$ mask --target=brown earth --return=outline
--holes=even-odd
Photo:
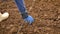
[[[10,14],[9,18],[1,22],[0,23],[0,34],[60,34],[60,0],[36,0],[35,2],[32,0],[25,0],[25,3],[29,14],[34,17],[35,21],[35,22],[31,24],[33,25],[29,25],[29,24],[24,22],[20,14],[19,13],[15,3],[14,0],[0,0],[0,12],[5,13],[3,12],[8,12]],[[30,11],[30,7],[32,6],[32,8]],[[23,25],[22,26],[22,24],[23,24]]]

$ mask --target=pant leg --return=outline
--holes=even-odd
[[[15,2],[19,10],[19,12],[24,13],[26,10],[26,8],[24,4],[24,0],[15,0]]]
[[[23,19],[24,19],[28,17],[28,13],[26,12],[26,8],[24,4],[24,0],[15,0],[15,2],[19,10],[19,13],[20,11]]]

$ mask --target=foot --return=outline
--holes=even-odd
[[[32,24],[34,21],[33,17],[29,15],[28,17],[24,19],[24,21],[30,23],[28,24]]]
[[[6,12],[3,14],[0,13],[0,22],[8,18],[9,17],[9,13]]]

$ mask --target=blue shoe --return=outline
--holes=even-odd
[[[28,24],[32,24],[34,21],[33,17],[29,15],[28,17],[24,19],[24,21],[30,23]]]

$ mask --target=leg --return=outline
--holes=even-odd
[[[24,4],[24,0],[15,0],[17,6],[19,10],[20,13],[21,11],[22,17],[23,19],[28,17],[28,15],[26,11],[26,8]]]
[[[34,22],[34,18],[33,20],[32,16],[28,15],[26,11],[26,8],[23,2],[25,0],[15,0],[17,6],[19,10],[19,12],[21,12],[22,17],[27,23],[28,21],[30,25],[32,22]]]
[[[25,13],[26,9],[26,8],[24,4],[24,0],[15,0],[15,2],[18,8],[21,13]]]

